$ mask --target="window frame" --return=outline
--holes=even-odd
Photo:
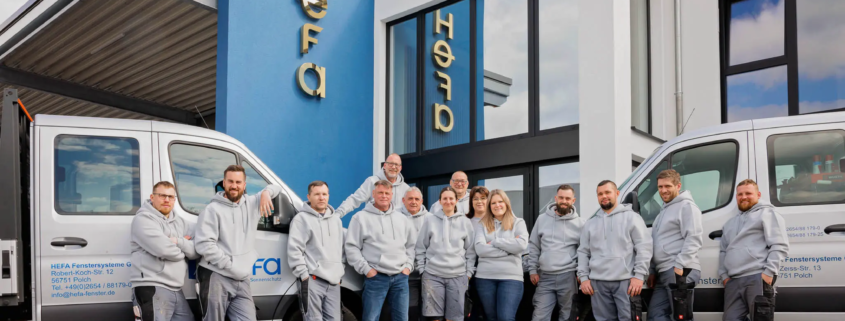
[[[720,62],[721,66],[720,75],[721,99],[721,120],[723,124],[728,122],[727,87],[727,77],[781,66],[787,66],[787,104],[788,116],[802,115],[799,110],[798,63],[797,20],[797,0],[784,0],[784,55],[752,61],[731,66],[729,61],[730,51],[730,26],[731,4],[746,0],[719,0],[720,18],[719,25],[720,47]],[[821,111],[816,113],[836,112],[845,110],[845,108]]]
[[[735,148],[735,156],[733,160],[734,168],[734,173],[732,180],[730,193],[731,197],[735,194],[737,179],[737,174],[739,171],[739,159],[741,150],[740,147],[740,142],[734,139],[722,139],[720,140],[710,141],[683,147],[673,150],[667,150],[667,155],[655,161],[655,165],[636,185],[631,187],[631,192],[637,191],[644,181],[657,171],[659,165],[666,160],[670,170],[672,167],[672,157],[677,153],[692,149],[710,145],[715,145],[723,143],[733,143]],[[702,215],[714,211],[721,209],[731,204],[731,198],[728,198],[727,202],[713,208],[706,210],[702,210]],[[647,227],[652,227],[652,224],[647,224]],[[642,216],[642,213],[637,213],[641,216]],[[681,188],[683,192],[685,189]]]
[[[771,204],[777,207],[809,206],[824,205],[834,205],[845,204],[845,199],[839,201],[817,202],[785,203],[780,202],[777,195],[777,189],[776,168],[774,153],[774,143],[777,138],[787,136],[800,136],[829,133],[834,133],[840,135],[845,142],[845,130],[841,129],[828,129],[824,130],[808,131],[786,133],[777,133],[766,136],[766,150],[767,174],[769,181],[769,197]]]
[[[476,93],[479,85],[477,77],[478,59],[479,41],[477,0],[449,0],[386,23],[385,42],[386,46],[385,51],[385,121],[384,131],[385,143],[385,156],[391,154],[391,126],[390,99],[391,73],[390,58],[392,46],[391,40],[391,28],[395,25],[415,18],[417,22],[417,80],[416,103],[417,120],[415,133],[416,137],[416,151],[401,154],[401,158],[422,156],[447,151],[456,151],[472,146],[478,146],[501,143],[539,136],[551,135],[578,130],[579,123],[540,130],[540,101],[539,30],[540,0],[524,0],[527,7],[527,35],[528,77],[528,125],[527,132],[508,136],[480,140],[477,136],[477,109],[479,105]],[[425,15],[462,1],[469,1],[470,11],[470,81],[470,97],[469,142],[460,144],[426,150],[424,141],[425,117],[424,93],[426,82],[425,64],[426,54],[431,49],[425,47],[425,36],[430,29],[425,26]]]
[[[140,172],[141,166],[141,159],[140,155],[141,151],[140,142],[136,137],[116,136],[84,135],[76,134],[59,134],[54,137],[53,144],[53,149],[54,153],[52,170],[54,171],[58,165],[58,153],[56,152],[59,142],[63,138],[71,137],[82,138],[91,138],[109,140],[109,139],[126,140],[130,140],[134,141],[137,147],[138,155],[134,155],[133,163],[138,163],[138,170],[137,187],[140,192],[142,181]],[[101,216],[105,215],[114,216],[134,216],[143,204],[144,200],[143,196],[138,194],[139,202],[138,207],[133,206],[132,210],[125,212],[67,212],[60,208],[58,199],[59,195],[57,191],[58,187],[55,172],[52,180],[54,194],[52,202],[54,211],[59,215],[78,216],[82,215],[91,216]],[[135,186],[133,187],[133,195]]]

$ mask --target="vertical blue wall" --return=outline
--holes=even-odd
[[[360,186],[364,179],[372,174],[373,128],[373,48],[374,0],[346,0],[329,2],[327,15],[319,20],[310,19],[302,11],[299,0],[247,1],[219,0],[218,5],[218,43],[216,128],[241,141],[305,200],[307,184],[314,180],[325,180],[330,186],[330,204],[337,206]],[[298,67],[307,61],[326,68],[326,98],[321,99],[304,94],[296,85],[295,74]],[[313,35],[319,43],[312,45],[308,54],[300,54],[300,29],[307,22],[323,28],[322,32]],[[316,90],[316,77],[310,76],[307,84]],[[351,215],[344,220],[348,224]]]

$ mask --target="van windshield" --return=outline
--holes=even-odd
[[[653,151],[651,155],[642,162],[619,186],[619,191],[625,190],[632,178],[638,176],[640,172],[646,169],[656,156],[660,150],[664,145],[660,145]]]

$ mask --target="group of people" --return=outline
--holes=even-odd
[[[549,320],[557,306],[560,320],[569,320],[573,307],[573,298],[579,291],[590,296],[595,320],[632,320],[631,300],[638,299],[645,282],[654,290],[648,310],[649,320],[673,320],[673,291],[680,281],[693,286],[702,275],[698,255],[703,239],[701,213],[689,191],[683,191],[679,173],[667,169],[657,176],[658,189],[664,204],[649,233],[642,217],[627,204],[618,204],[619,191],[613,181],[602,181],[595,190],[601,211],[586,220],[575,209],[575,191],[570,185],[559,185],[553,201],[537,219],[530,234],[525,221],[515,215],[505,191],[477,186],[470,189],[466,173],[454,172],[449,185],[441,190],[429,212],[423,204],[422,191],[405,183],[401,174],[401,158],[394,154],[388,157],[381,171],[369,178],[336,209],[329,205],[329,185],[319,180],[309,184],[307,199],[291,222],[287,253],[289,266],[298,280],[300,307],[305,320],[341,320],[340,285],[346,264],[365,277],[362,295],[364,321],[378,320],[383,310],[389,311],[393,320],[421,319],[458,321],[471,312],[464,306],[467,292],[472,299],[472,319],[482,314],[485,321],[514,320],[523,294],[523,271],[527,268],[530,282],[535,285],[533,320]],[[187,269],[185,259],[201,258],[198,270],[199,292],[203,320],[256,320],[249,284],[249,268],[255,260],[254,237],[260,215],[268,215],[281,188],[271,185],[256,195],[242,195],[246,177],[242,168],[234,164],[224,171],[224,189],[199,216],[196,231],[170,212],[176,196],[172,183],[156,183],[151,200],[145,203],[132,223],[133,299],[137,318],[145,320],[186,320],[193,318],[180,289]],[[761,196],[756,183],[748,178],[737,185],[737,214],[724,225],[718,272],[726,289],[724,320],[744,320],[753,308],[755,296],[772,289],[781,260],[785,258],[789,247],[783,219]],[[345,235],[340,218],[364,204],[364,208],[353,216]],[[410,302],[420,303],[421,311],[412,311]],[[692,289],[687,300],[692,305]]]

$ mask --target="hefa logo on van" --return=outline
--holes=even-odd
[[[268,275],[277,275],[281,274],[281,258],[258,258],[254,264],[252,270],[252,275],[257,275],[258,271],[263,269],[264,273]]]

